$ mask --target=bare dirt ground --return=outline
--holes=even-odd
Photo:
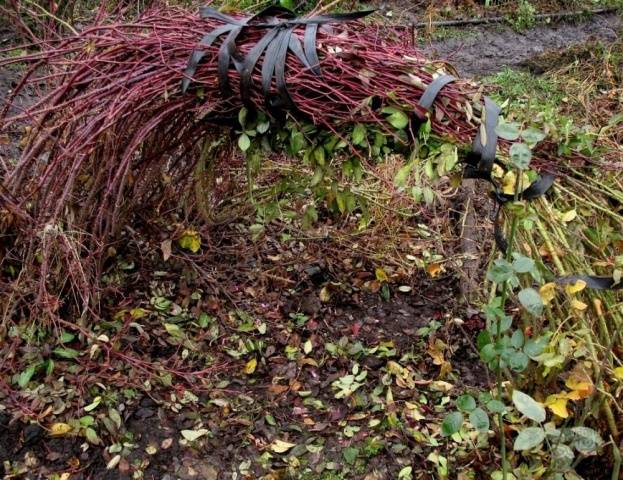
[[[526,31],[518,32],[505,25],[486,25],[475,27],[448,30],[447,34],[452,37],[435,40],[421,40],[425,49],[431,56],[448,60],[462,76],[478,77],[495,73],[506,67],[515,68],[522,68],[526,61],[545,52],[597,40],[608,43],[617,39],[623,24],[620,15],[614,14],[596,15],[586,20],[569,22],[557,22],[553,24],[540,24]]]

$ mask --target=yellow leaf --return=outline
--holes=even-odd
[[[558,395],[549,395],[546,400],[545,405],[556,415],[562,418],[568,418],[569,414],[566,407],[567,401],[568,401],[566,397]]]
[[[623,380],[623,367],[618,367],[614,369],[614,375],[617,380]]]
[[[442,379],[446,377],[446,375],[452,372],[452,366],[450,362],[446,361],[441,365],[441,366],[439,374],[437,378],[441,380]]]
[[[491,176],[495,178],[502,178],[504,174],[503,168],[498,165],[499,164],[494,164],[492,167],[492,169]]]
[[[503,193],[510,195],[514,194],[515,192],[516,179],[516,175],[514,171],[508,171],[504,176],[502,182],[502,187]]]
[[[587,308],[587,304],[583,302],[576,299],[572,299],[571,302],[571,307],[577,310],[582,311],[586,309]]]
[[[581,291],[585,288],[587,284],[584,280],[578,279],[575,283],[571,284],[567,284],[565,287],[566,292],[569,294],[574,294]]]
[[[580,382],[575,385],[571,392],[568,393],[568,398],[575,400],[580,400],[589,397],[593,393],[594,389],[592,382]]]
[[[420,409],[417,404],[409,402],[405,402],[405,408],[404,412],[406,416],[416,421],[425,420],[426,417],[421,413]]]
[[[574,400],[575,401],[583,399],[582,392],[575,390],[570,391],[572,392],[568,392],[564,394],[564,397],[570,400]]]
[[[284,453],[292,448],[297,444],[294,444],[277,439],[270,444],[270,448],[273,452],[278,453]]]
[[[503,193],[510,195],[514,194],[516,189],[517,177],[516,173],[513,171],[508,171],[504,176],[502,180],[502,187]],[[522,173],[522,181],[521,188],[522,186],[522,191],[529,187],[530,183],[530,179],[526,173]]]
[[[569,393],[568,398],[577,400],[589,397],[594,391],[594,383],[582,364],[578,363],[572,370],[565,382],[565,384],[572,392]]]
[[[446,346],[441,340],[437,339],[434,343],[429,345],[427,352],[432,358],[435,365],[442,365],[445,363],[444,352]]]
[[[375,275],[377,280],[381,282],[386,282],[390,279],[389,278],[386,272],[381,268],[376,268],[375,271]]]
[[[429,275],[433,278],[437,277],[440,273],[444,271],[444,266],[440,263],[432,263],[427,266],[427,271]]]
[[[135,319],[139,319],[145,317],[149,312],[148,310],[138,307],[139,308],[134,308],[130,310],[130,315]]]
[[[58,422],[60,423],[55,423],[50,426],[50,430],[49,434],[52,436],[63,436],[67,434],[72,431],[72,427],[68,424]]]
[[[577,213],[575,209],[573,209],[568,211],[561,215],[561,220],[566,223],[570,222],[576,218],[577,217]]]
[[[539,290],[540,295],[544,305],[548,305],[555,297],[556,291],[556,285],[554,282],[550,282],[543,285]]]
[[[431,382],[431,383],[429,388],[433,391],[436,391],[446,393],[450,391],[454,388],[454,385],[444,381],[439,380]]]
[[[178,241],[180,247],[188,250],[194,253],[198,252],[201,246],[201,236],[197,231],[193,230],[185,230],[180,237]]]
[[[257,359],[255,358],[251,358],[245,365],[244,369],[244,373],[248,375],[252,374],[256,370],[257,364]]]
[[[173,337],[178,337],[182,336],[182,331],[179,326],[175,324],[165,323],[164,325],[167,332],[167,333]]]
[[[321,302],[326,303],[330,301],[331,295],[330,291],[327,286],[326,286],[321,289],[319,294],[319,298]]]

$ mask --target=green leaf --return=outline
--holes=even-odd
[[[458,397],[456,403],[458,409],[465,412],[469,412],[473,411],[476,407],[476,402],[474,398],[470,395],[465,394]]]
[[[485,345],[484,346],[480,351],[480,354],[483,361],[487,363],[491,361],[496,358],[497,354],[494,343],[490,343]]]
[[[495,129],[496,134],[501,138],[506,140],[513,141],[519,138],[519,124],[512,122],[500,122]]]
[[[489,270],[487,274],[487,279],[496,283],[500,284],[510,279],[514,275],[514,271],[512,265],[507,261],[503,259],[495,259],[493,266]]]
[[[90,427],[85,429],[85,436],[88,442],[92,444],[96,445],[100,444],[100,440],[95,430],[94,429]]]
[[[54,369],[54,361],[50,358],[48,358],[44,363],[45,368],[45,372],[46,376],[50,376],[53,373]]]
[[[207,328],[210,323],[215,319],[211,316],[204,312],[203,312],[199,315],[198,322],[199,326],[202,328]]]
[[[311,228],[314,223],[318,220],[318,214],[316,209],[314,205],[309,205],[305,210],[302,220],[302,225],[303,229],[307,229]]]
[[[179,326],[175,324],[169,323],[165,323],[164,326],[168,334],[172,336],[173,337],[181,337],[183,333]]]
[[[269,130],[270,126],[270,122],[269,121],[266,121],[258,123],[257,128],[257,132],[261,134],[263,134],[267,132]]]
[[[251,146],[251,142],[249,137],[246,133],[242,133],[239,138],[238,141],[238,145],[240,149],[244,152],[248,150]]]
[[[238,119],[240,126],[244,128],[245,127],[246,119],[248,112],[247,108],[246,107],[242,107],[239,111],[238,115]]]
[[[513,269],[518,273],[527,273],[532,272],[535,268],[535,262],[530,258],[525,256],[518,253],[513,253],[514,260],[512,264]]]
[[[279,0],[279,5],[284,8],[291,10],[294,10],[295,8],[295,4],[294,0]]]
[[[60,337],[60,343],[68,343],[72,341],[75,337],[75,335],[69,332],[63,331]]]
[[[93,416],[89,415],[85,415],[79,419],[79,422],[82,427],[89,427],[94,425],[95,423],[95,419]]]
[[[53,353],[59,357],[67,359],[72,359],[77,358],[80,354],[80,352],[74,349],[68,348],[57,348],[53,350]]]
[[[490,425],[489,416],[482,408],[478,407],[471,411],[469,416],[469,420],[473,427],[477,430],[481,432],[488,432]]]
[[[442,436],[450,436],[459,431],[463,423],[464,419],[463,414],[457,411],[451,413],[447,415],[443,421],[441,426],[441,430]]]
[[[407,180],[410,174],[414,164],[410,161],[409,163],[401,167],[398,171],[394,179],[394,185],[398,188],[404,188]]]
[[[412,478],[412,466],[405,466],[399,471],[398,476],[398,480],[411,480]]]
[[[520,170],[524,170],[528,168],[532,155],[530,148],[524,143],[515,143],[510,147],[509,151],[511,162],[514,167]]]
[[[317,185],[323,180],[324,176],[324,170],[319,166],[315,168],[314,174],[310,180],[310,186],[315,186]]]
[[[518,390],[514,390],[512,397],[513,402],[518,411],[519,411],[528,418],[539,423],[545,421],[546,415],[546,411],[542,404],[541,404],[528,395]]]
[[[119,413],[116,409],[112,408],[109,408],[108,414],[109,418],[113,421],[115,425],[118,429],[121,428],[122,423],[122,419]]]
[[[32,365],[18,375],[17,380],[16,380],[19,387],[23,389],[29,383],[33,376],[36,370],[36,365]]]
[[[478,402],[482,404],[485,404],[492,400],[492,395],[488,392],[484,391],[480,391],[478,395]]]
[[[530,358],[535,359],[542,354],[548,342],[548,337],[544,336],[535,339],[531,339],[527,340],[523,349],[524,353]]]
[[[319,146],[314,149],[313,154],[314,158],[317,163],[317,164],[322,166],[325,165],[326,160],[324,147],[320,146]]]
[[[492,343],[492,337],[490,333],[486,330],[482,330],[478,333],[476,341],[477,347],[479,351],[483,349],[485,345]]]
[[[405,128],[408,124],[409,120],[407,115],[403,111],[398,109],[394,107],[387,107],[383,109],[383,113],[389,114],[387,120],[393,127],[397,129],[401,129]]]
[[[552,458],[558,468],[565,468],[570,466],[573,461],[575,457],[573,451],[569,446],[562,444],[558,444],[553,446],[552,451]]]
[[[305,137],[304,137],[303,133],[299,131],[293,130],[290,136],[290,146],[292,154],[296,155],[305,147],[306,143]]]
[[[541,131],[535,128],[529,128],[521,132],[521,136],[528,144],[532,145],[536,144],[544,139],[546,135]]]
[[[519,291],[518,298],[523,307],[531,314],[535,316],[539,316],[542,312],[544,307],[542,298],[536,290],[532,288],[526,288]]]
[[[366,128],[363,124],[359,123],[355,125],[352,134],[352,140],[353,144],[361,146],[365,146],[366,132]]]
[[[523,330],[518,329],[513,332],[513,333],[511,337],[511,345],[517,349],[519,349],[523,346],[524,342],[524,335],[522,331]]]
[[[519,451],[529,450],[538,446],[542,443],[545,438],[545,434],[543,429],[539,427],[529,427],[520,431],[519,435],[516,438],[513,447],[514,450]]]
[[[510,357],[509,361],[509,365],[512,370],[516,372],[520,372],[524,371],[527,367],[529,363],[529,357],[522,352],[514,352]]]
[[[573,445],[571,446],[583,454],[588,454],[595,453],[598,448],[603,444],[603,441],[599,434],[593,429],[586,427],[579,426],[570,428],[574,435]]]
[[[343,450],[342,451],[342,455],[347,464],[353,464],[356,460],[359,454],[359,449],[354,447],[348,447]]]
[[[489,411],[493,413],[505,413],[506,411],[506,406],[501,401],[494,399],[487,402],[486,406]]]
[[[95,409],[101,403],[102,399],[102,397],[100,396],[96,396],[92,402],[88,405],[84,407],[84,411],[87,412],[89,412]]]

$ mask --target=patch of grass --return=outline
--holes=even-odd
[[[501,99],[510,99],[510,106],[522,106],[528,104],[537,104],[541,107],[544,103],[553,107],[560,104],[564,97],[564,94],[557,84],[548,78],[541,76],[536,76],[528,72],[520,71],[507,67],[499,73],[484,78],[482,82],[495,86],[496,90],[495,94]]]
[[[530,2],[526,0],[519,0],[515,9],[507,18],[507,21],[514,30],[519,31],[525,30],[533,27],[536,21],[535,16],[537,12],[536,7]]]

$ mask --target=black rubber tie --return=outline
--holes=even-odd
[[[556,283],[563,284],[570,284],[575,283],[579,280],[586,282],[586,288],[602,290],[608,289],[611,290],[623,289],[623,283],[615,281],[612,277],[606,277],[587,275],[570,275],[556,279]]]
[[[451,82],[457,80],[454,76],[446,74],[438,77],[431,82],[426,88],[419,100],[418,105],[427,111],[430,110],[436,98],[440,92],[442,88]]]
[[[201,7],[200,12],[202,18],[213,18],[227,24],[216,28],[203,37],[198,49],[193,51],[187,65],[182,82],[182,93],[187,91],[198,66],[205,55],[204,50],[212,45],[216,39],[226,33],[228,34],[219,49],[218,56],[218,75],[220,88],[224,96],[230,95],[228,72],[232,63],[241,76],[240,89],[242,99],[245,104],[250,104],[253,71],[263,54],[264,58],[262,65],[262,88],[267,106],[271,108],[294,107],[288,92],[285,77],[287,55],[290,50],[302,64],[316,76],[321,76],[320,65],[316,45],[318,26],[327,23],[342,23],[362,18],[374,12],[370,10],[342,14],[320,15],[298,19],[292,11],[278,6],[271,6],[250,17],[236,19],[220,12],[211,7]],[[239,54],[235,42],[239,35],[247,28],[261,28],[269,30],[244,58],[238,58]],[[305,26],[303,45],[292,32],[299,26]],[[273,77],[275,78],[277,97],[269,95]],[[254,23],[258,18],[269,19],[262,22]]]

